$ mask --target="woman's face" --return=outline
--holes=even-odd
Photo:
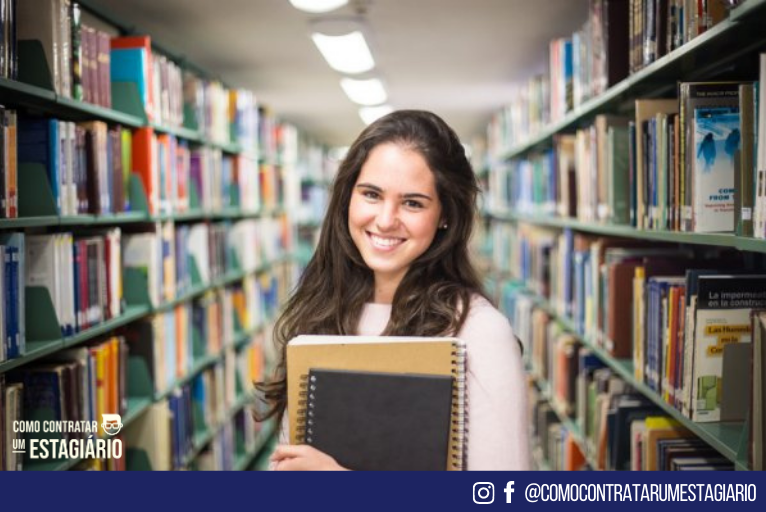
[[[442,209],[436,190],[435,176],[420,153],[393,143],[386,143],[373,148],[363,166],[353,189],[349,209],[348,225],[351,236],[368,267],[374,272],[376,289],[384,287],[394,291],[414,260],[430,247],[439,226]]]

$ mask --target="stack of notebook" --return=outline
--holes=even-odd
[[[292,340],[287,348],[288,404],[291,443],[311,445],[335,458],[340,465],[353,470],[459,470],[464,469],[466,437],[465,350],[462,341],[453,338],[323,336],[301,336]]]

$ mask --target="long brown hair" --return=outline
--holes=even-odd
[[[448,228],[439,229],[430,247],[413,262],[395,292],[390,319],[382,334],[387,335],[433,336],[456,335],[465,321],[472,294],[484,295],[480,280],[469,259],[468,243],[473,227],[478,184],[463,147],[454,131],[437,115],[426,111],[404,110],[391,113],[368,126],[351,146],[337,173],[317,248],[275,325],[274,338],[280,356],[273,381],[256,383],[256,388],[268,408],[255,416],[261,421],[275,415],[280,420],[285,411],[287,391],[286,374],[286,348],[288,341],[300,334],[352,335],[356,333],[363,306],[374,297],[374,277],[351,238],[348,226],[348,217],[351,195],[363,165],[374,148],[385,143],[395,143],[421,154],[434,174],[437,193],[442,206],[442,221]]]

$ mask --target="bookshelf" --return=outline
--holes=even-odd
[[[190,184],[188,209],[151,212],[146,187],[136,172],[130,173],[124,192],[131,210],[117,213],[62,215],[59,211],[46,169],[40,164],[20,163],[18,167],[18,218],[0,218],[0,234],[19,232],[38,234],[65,232],[86,233],[118,226],[124,234],[137,234],[167,223],[176,227],[204,224],[227,226],[249,221],[269,223],[275,238],[260,246],[257,266],[243,269],[230,242],[224,242],[225,261],[223,273],[203,282],[196,262],[191,254],[191,286],[152,306],[147,275],[121,267],[122,306],[119,314],[69,335],[62,335],[54,299],[46,287],[25,287],[26,346],[22,356],[0,361],[0,380],[43,362],[67,349],[89,347],[142,322],[183,309],[192,310],[192,304],[208,295],[219,297],[257,282],[258,312],[254,324],[245,326],[235,316],[232,333],[217,350],[211,350],[197,332],[188,335],[192,346],[184,372],[156,393],[148,362],[130,352],[124,367],[126,410],[122,418],[125,429],[139,422],[153,406],[165,401],[182,388],[191,388],[205,373],[220,369],[236,374],[236,398],[223,412],[222,417],[203,429],[195,429],[190,449],[182,454],[181,468],[194,468],[210,446],[226,436],[234,439],[230,465],[237,470],[251,469],[276,432],[273,423],[263,424],[252,441],[244,442],[241,432],[231,433],[235,417],[248,421],[255,399],[239,380],[239,366],[231,367],[229,360],[239,358],[245,351],[262,351],[263,340],[268,336],[278,308],[295,275],[293,239],[296,227],[290,211],[299,198],[285,185],[295,172],[295,158],[284,157],[285,148],[273,140],[266,144],[250,139],[245,145],[233,126],[226,125],[224,137],[196,124],[190,112],[184,112],[184,123],[177,127],[149,120],[135,82],[111,82],[111,108],[56,94],[43,46],[35,40],[18,43],[19,80],[0,78],[0,94],[4,108],[62,121],[99,121],[131,131],[150,127],[155,135],[169,135],[188,147],[220,151],[220,158],[242,159],[252,162],[256,184],[266,172],[274,194],[264,201],[262,188],[256,205],[246,204],[239,192],[223,191],[232,197],[223,207],[205,207],[194,184]],[[88,2],[77,2],[90,17],[108,25],[119,35],[136,33],[135,27],[126,27]],[[24,470],[70,470],[82,462],[75,457],[63,460],[25,461]],[[201,79],[215,80],[200,69],[152,44],[152,51],[164,55]],[[264,130],[298,131],[280,123],[270,114],[263,114]],[[146,458],[140,454],[127,469],[151,469]],[[269,371],[269,354],[262,355],[261,371]],[[54,413],[50,408],[43,415]]]
[[[533,159],[551,151],[555,163],[558,136],[591,127],[599,114],[610,114],[631,117],[636,99],[676,97],[678,82],[737,80],[758,80],[758,54],[766,51],[766,41],[761,28],[766,17],[766,0],[747,0],[729,11],[725,19],[689,41],[630,74],[598,95],[582,102],[551,123],[536,125],[530,120],[528,131],[514,132],[522,123],[497,128],[493,123],[488,130],[488,139],[496,141],[478,167],[487,178],[489,206],[482,211],[484,222],[483,240],[477,246],[490,273],[489,287],[503,304],[507,299],[511,305],[506,312],[514,324],[514,315],[529,316],[531,311],[542,311],[553,330],[546,330],[544,335],[525,324],[523,328],[526,336],[542,336],[545,344],[560,334],[573,337],[577,345],[593,356],[637,394],[650,401],[656,408],[714,449],[737,470],[750,470],[751,445],[750,434],[751,408],[745,421],[702,423],[693,421],[668,400],[665,389],[657,391],[637,375],[633,359],[613,356],[604,346],[605,334],[583,326],[560,300],[561,279],[570,279],[569,274],[551,276],[555,265],[575,265],[572,261],[560,262],[561,255],[539,257],[546,250],[556,251],[563,235],[591,235],[590,240],[614,241],[616,247],[630,247],[631,241],[645,241],[701,253],[712,250],[734,251],[747,261],[751,270],[763,269],[766,240],[732,233],[701,233],[637,228],[627,224],[616,224],[603,220],[588,221],[577,218],[542,212],[549,204],[535,203],[532,210],[514,210],[512,186],[538,186],[536,181],[505,182],[505,175],[516,171],[513,165],[521,161],[532,162],[528,168],[540,172]],[[547,403],[551,412],[578,446],[588,467],[597,468],[596,453],[583,432],[580,415],[565,411],[551,384],[529,365],[530,385],[536,398]],[[606,277],[585,273],[582,287],[604,287]],[[543,455],[544,448],[535,440],[535,462],[541,468],[551,467]],[[512,309],[519,306],[510,297],[522,297],[531,304],[531,309]],[[583,313],[586,322],[592,317],[601,322],[601,311]],[[555,378],[555,363],[547,361],[549,378]],[[541,285],[537,281],[542,274],[551,281]],[[565,187],[554,173],[555,187]],[[552,287],[542,296],[541,286]],[[592,247],[582,249],[587,258]],[[600,307],[582,305],[583,310]],[[512,291],[501,290],[507,285]]]
[[[659,97],[675,89],[677,80],[681,77],[686,81],[710,79],[726,71],[732,62],[763,47],[761,26],[766,9],[765,0],[748,0],[731,11],[727,18],[702,34],[629,76],[600,95],[587,101],[569,113],[561,120],[545,127],[537,133],[530,136],[526,141],[500,151],[499,160],[506,160],[522,156],[532,151],[551,145],[554,135],[575,128],[599,113],[618,111],[625,108],[625,101],[638,97]]]

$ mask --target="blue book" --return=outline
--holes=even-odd
[[[60,164],[61,144],[59,130],[59,121],[54,119],[20,116],[18,124],[18,163],[37,163],[43,165],[46,173],[59,214],[61,211],[60,178]]]
[[[140,98],[145,108],[148,104],[148,95],[147,78],[146,74],[147,64],[146,52],[144,48],[112,48],[111,53],[110,74],[111,82],[132,82],[137,85]]]
[[[12,233],[0,234],[0,245],[6,246],[5,255],[5,261],[2,262],[5,275],[3,295],[6,299],[5,306],[6,340],[0,340],[6,343],[6,358],[13,358],[23,356],[26,352],[25,305],[25,234],[20,233]]]

